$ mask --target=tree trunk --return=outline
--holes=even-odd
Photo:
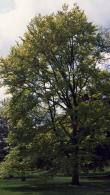
[[[24,171],[23,170],[21,177],[21,181],[26,181],[26,176]]]
[[[26,177],[24,176],[22,176],[21,179],[21,181],[26,181]]]
[[[73,164],[72,167],[73,165],[72,170],[72,179],[71,184],[74,185],[79,185],[79,153],[78,155],[79,151],[78,146],[76,146],[75,150],[74,148],[74,152],[73,156],[74,154],[73,159]]]
[[[73,131],[72,143],[73,145],[73,155],[72,160],[73,158],[72,167],[72,180],[71,184],[74,185],[79,185],[79,145],[78,130],[78,111],[77,106],[78,106],[75,102],[76,106],[73,113],[72,112],[71,119]]]

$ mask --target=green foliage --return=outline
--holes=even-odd
[[[109,123],[108,118],[110,114],[108,108],[108,99],[105,104],[103,98],[105,94],[109,100],[109,89],[110,83],[109,74],[98,69],[97,65],[103,57],[100,42],[102,40],[96,28],[92,23],[88,22],[84,12],[80,10],[78,6],[74,5],[70,11],[64,6],[62,10],[56,13],[45,16],[40,15],[35,17],[28,26],[28,30],[25,34],[21,43],[12,48],[10,54],[5,59],[1,59],[1,74],[4,82],[12,96],[9,104],[8,115],[10,119],[11,129],[9,136],[9,143],[13,149],[8,156],[5,163],[9,163],[10,155],[14,155],[13,150],[23,145],[23,155],[20,149],[19,153],[23,158],[23,166],[28,159],[30,163],[40,156],[46,160],[49,156],[52,161],[52,167],[55,162],[57,169],[62,157],[71,167],[71,173],[73,177],[72,183],[78,184],[80,151],[82,147],[84,147],[87,140],[92,138],[92,136],[97,137],[98,131],[101,132],[105,131],[108,127]],[[23,168],[19,163],[18,167]],[[16,157],[13,164],[17,161]]]

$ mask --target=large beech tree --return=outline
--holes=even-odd
[[[12,95],[10,103],[10,115],[13,126],[15,129],[12,133],[17,134],[16,139],[16,143],[21,143],[22,141],[21,136],[27,145],[39,131],[43,129],[43,131],[50,130],[57,138],[62,143],[69,143],[68,147],[70,148],[67,155],[69,164],[71,165],[72,184],[79,184],[79,168],[80,164],[79,153],[81,141],[84,141],[86,136],[90,134],[93,129],[93,126],[99,118],[99,111],[96,118],[90,120],[90,118],[95,112],[95,106],[98,111],[99,106],[103,107],[102,95],[104,95],[103,90],[97,91],[98,83],[100,76],[100,72],[97,66],[102,57],[101,53],[102,49],[102,40],[95,26],[88,21],[83,11],[82,12],[76,4],[70,11],[67,6],[63,6],[63,9],[55,14],[51,14],[46,16],[36,16],[31,22],[28,27],[28,30],[22,39],[22,43],[18,44],[14,47],[12,49],[8,57],[1,60],[1,73],[3,77],[5,86],[8,86],[9,91]],[[87,128],[90,126],[91,124],[91,128]]]

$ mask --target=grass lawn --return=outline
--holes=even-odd
[[[53,179],[49,179],[51,180],[44,184],[40,182],[40,184],[37,180],[33,179],[28,179],[27,181],[23,182],[22,183],[19,179],[13,180],[0,180],[0,195],[23,195],[27,194],[32,195],[106,195],[106,194],[110,195],[110,180],[101,178],[99,179],[81,179],[81,185],[78,187],[74,186],[74,187],[69,184],[70,182],[70,178],[68,177],[56,177]]]

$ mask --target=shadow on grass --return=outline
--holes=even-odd
[[[33,194],[34,193],[40,195],[48,195],[50,194],[55,195],[59,194],[68,195],[88,195],[104,194],[102,195],[109,194],[110,194],[110,181],[105,179],[105,180],[101,178],[102,179],[95,179],[95,180],[91,178],[92,179],[82,179],[81,184],[80,186],[72,186],[70,185],[70,181],[63,180],[63,178],[60,178],[60,184],[58,179],[54,180],[49,183],[44,183],[41,184],[34,180],[29,180],[24,183],[19,181],[18,182],[18,186],[17,183],[15,183],[13,185],[13,181],[9,181],[9,185],[7,186],[2,187],[2,189],[8,192],[18,192],[22,194],[27,193]],[[62,184],[61,182],[62,180]]]

